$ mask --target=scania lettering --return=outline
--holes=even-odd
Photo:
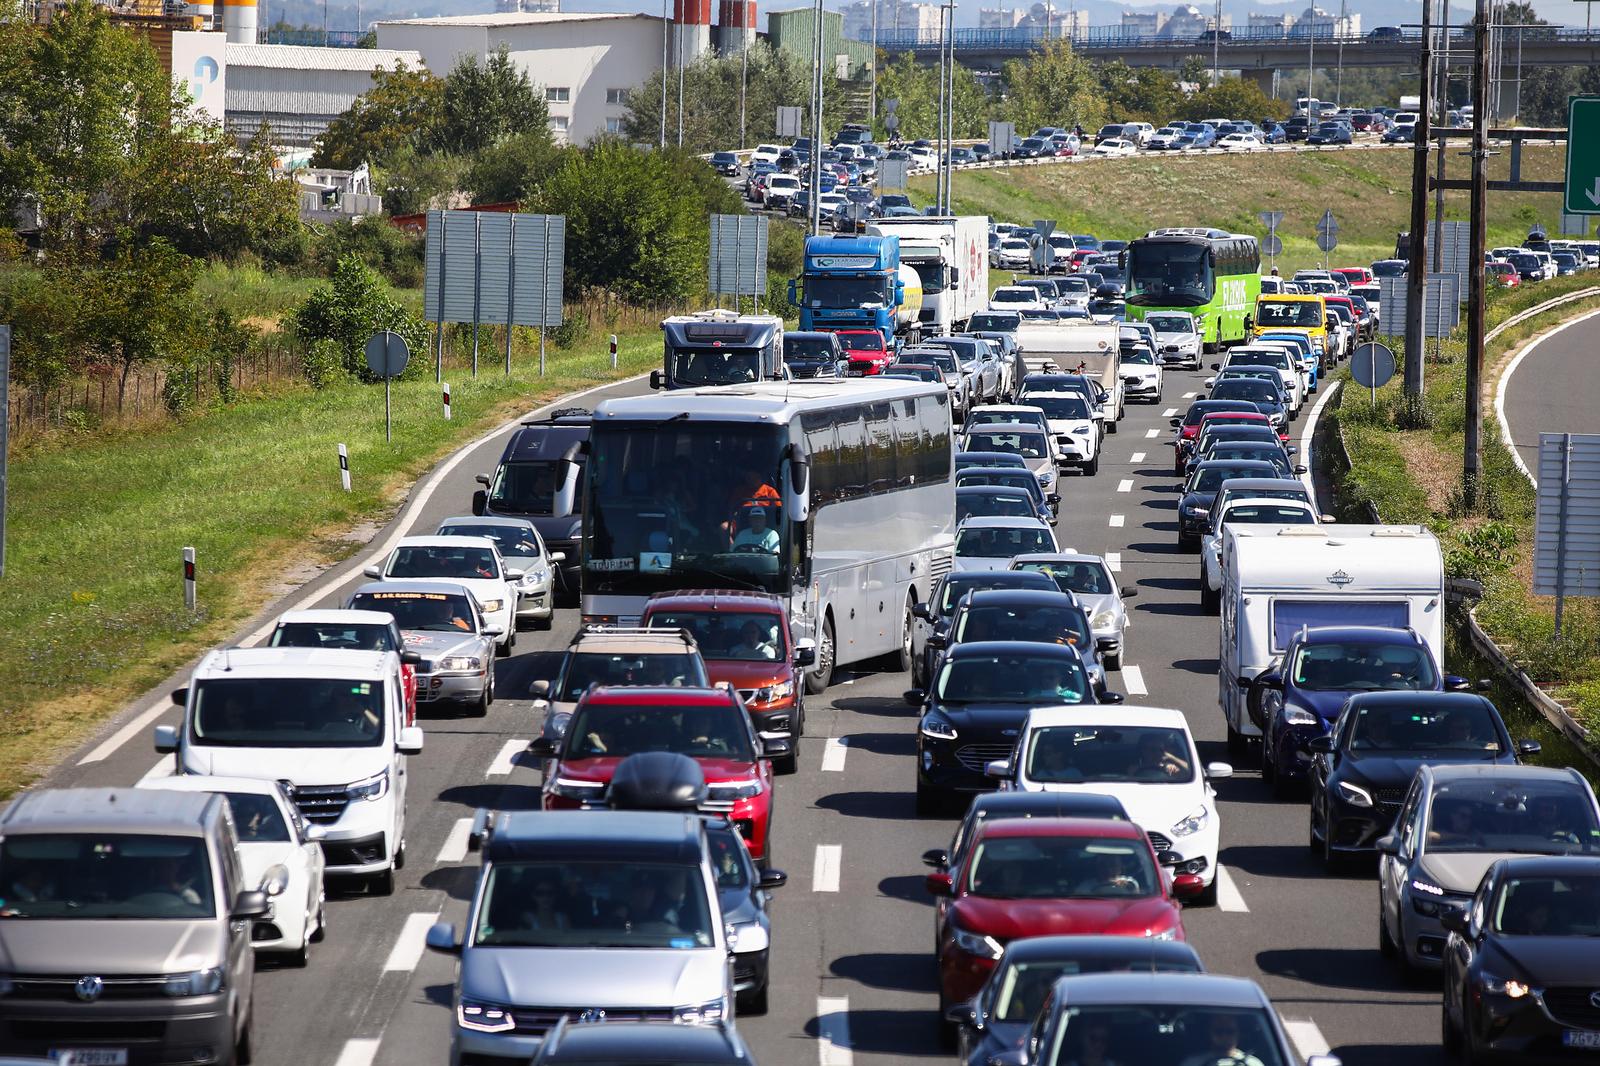
[[[653,389],[674,389],[721,385],[747,384],[759,380],[784,380],[785,374],[782,356],[783,320],[771,315],[744,316],[730,310],[718,309],[667,318],[661,322],[664,341],[664,368],[651,372],[650,383]]]

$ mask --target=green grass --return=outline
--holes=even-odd
[[[0,690],[8,693],[0,729],[0,794],[25,785],[65,749],[80,741],[125,699],[157,682],[199,649],[219,641],[270,598],[271,585],[290,565],[333,560],[357,548],[340,533],[390,512],[407,485],[442,456],[488,427],[554,396],[648,367],[660,359],[658,330],[623,333],[616,373],[609,369],[604,336],[594,335],[570,352],[549,348],[549,376],[538,378],[536,349],[518,351],[510,377],[498,371],[494,354],[474,381],[459,364],[448,369],[455,419],[445,422],[432,375],[393,386],[394,441],[385,443],[382,387],[348,384],[317,391],[299,388],[205,412],[162,427],[110,432],[66,445],[54,441],[12,456],[7,571],[0,583]],[[192,616],[182,608],[179,552],[186,545],[197,548],[199,612]],[[353,492],[340,490],[335,448],[342,441],[349,448]]]
[[[302,302],[311,289],[322,283],[322,279],[281,271],[269,271],[256,264],[235,265],[213,263],[207,265],[198,278],[195,293],[197,306],[207,308],[224,307],[240,320],[253,319],[259,324],[274,322]]]
[[[960,171],[954,178],[954,197],[957,213],[987,214],[1001,221],[1055,220],[1063,230],[1126,240],[1158,227],[1202,224],[1258,235],[1265,231],[1256,213],[1275,209],[1286,215],[1278,231],[1285,247],[1276,264],[1283,273],[1323,264],[1323,256],[1314,243],[1316,221],[1330,208],[1341,225],[1340,242],[1331,257],[1333,264],[1366,263],[1392,256],[1396,233],[1409,229],[1412,153],[1405,146],[1373,151],[1269,153],[1226,156],[1148,156],[1069,164]],[[1558,231],[1559,199],[1555,194],[1496,194],[1490,197],[1489,245],[1522,242],[1532,221],[1543,221],[1552,233]],[[1561,180],[1565,159],[1563,146],[1526,146],[1521,173],[1529,180]],[[1446,217],[1466,218],[1467,193],[1446,194]],[[1466,160],[1454,146],[1447,157],[1447,177],[1465,177]],[[931,199],[932,177],[918,177],[911,182],[913,199],[920,203]],[[1490,178],[1506,177],[1509,166],[1508,151],[1489,160]]]

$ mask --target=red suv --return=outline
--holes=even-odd
[[[848,373],[853,376],[874,376],[882,373],[890,364],[893,353],[889,350],[882,333],[876,330],[840,330],[835,332],[842,348],[846,351],[848,360]]]
[[[1345,267],[1343,268],[1335,268],[1332,272],[1344,276],[1352,288],[1357,285],[1368,284],[1374,280],[1371,270],[1365,267]]]
[[[552,760],[544,776],[543,807],[547,810],[567,810],[600,805],[619,762],[639,752],[668,751],[695,759],[707,783],[707,800],[700,810],[726,817],[737,826],[755,860],[766,865],[772,813],[773,774],[770,759],[793,754],[789,740],[760,740],[736,692],[726,685],[709,688],[657,687],[594,687],[581,697],[560,739],[541,737],[531,743],[529,752]]]
[[[936,946],[940,991],[940,1012],[977,994],[1010,942],[1027,937],[1058,935],[1123,935],[1177,941],[1186,939],[1176,895],[1193,896],[1204,888],[1199,875],[1181,874],[1169,882],[1143,830],[1129,822],[1094,819],[1028,818],[981,823],[959,866],[926,875],[927,888],[936,898]]]
[[[803,676],[801,668],[812,664],[815,652],[811,647],[795,648],[785,607],[781,598],[762,592],[716,590],[661,592],[647,600],[641,619],[642,626],[685,630],[694,636],[712,684],[728,683],[737,691],[759,734],[764,738],[783,737],[795,743],[804,731]],[[795,770],[793,754],[777,763],[781,773],[791,773]]]

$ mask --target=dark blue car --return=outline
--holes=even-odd
[[[1247,705],[1251,717],[1262,730],[1262,777],[1280,797],[1307,780],[1312,760],[1311,741],[1328,734],[1348,698],[1356,693],[1386,691],[1439,691],[1466,687],[1466,680],[1443,674],[1430,649],[1415,630],[1356,626],[1304,628],[1291,639],[1286,651],[1250,682],[1240,682],[1251,690]]]

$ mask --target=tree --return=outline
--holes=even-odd
[[[910,52],[904,52],[893,63],[880,67],[878,81],[880,126],[884,111],[880,101],[897,98],[898,136],[905,139],[936,136],[938,131],[938,110],[940,95],[938,66],[918,63]],[[955,74],[953,100],[954,136],[960,138],[983,137],[987,135],[987,123],[993,112],[993,101],[970,69],[958,64]]]
[[[694,151],[714,151],[740,142],[740,97],[742,88],[746,145],[776,138],[776,115],[778,106],[802,106],[809,130],[810,79],[807,67],[791,55],[757,41],[744,57],[705,54],[683,70],[683,148]],[[660,138],[661,74],[659,68],[625,96],[627,112],[622,121],[622,136],[630,142],[656,144]],[[667,80],[667,132],[669,144],[676,145],[678,125],[678,87],[676,71]],[[824,115],[832,114],[838,86],[830,76],[825,82]]]
[[[1002,67],[1001,81],[1005,87],[1005,114],[1016,126],[1020,136],[1044,125],[1083,126],[1087,129],[1098,128],[1107,113],[1093,65],[1074,51],[1067,40],[1054,40],[1046,43],[1041,50],[1023,59],[1008,60]]]
[[[353,253],[342,258],[335,267],[330,282],[314,289],[293,313],[293,327],[297,336],[312,350],[320,346],[334,353],[338,366],[319,368],[311,373],[313,384],[320,386],[332,380],[325,372],[332,369],[364,381],[374,380],[367,367],[364,352],[366,342],[375,331],[391,330],[402,335],[414,353],[426,349],[428,325],[415,317],[390,295],[380,275]],[[413,358],[410,368],[420,368],[422,361]]]
[[[544,94],[535,87],[528,74],[512,61],[503,47],[480,64],[475,56],[467,56],[445,77],[438,125],[431,135],[433,149],[456,154],[473,154],[497,145],[513,135],[549,136],[549,113]]]
[[[524,202],[534,199],[539,187],[560,164],[564,152],[555,146],[547,132],[528,132],[511,136],[493,151],[480,153],[472,162],[463,180],[464,187],[476,203]]]
[[[1265,117],[1283,118],[1289,110],[1287,103],[1266,96],[1255,83],[1236,77],[1223,77],[1215,87],[1207,87],[1181,100],[1177,105],[1175,117],[1194,121],[1218,116],[1239,117],[1255,121]]]
[[[1147,121],[1159,124],[1170,118],[1179,99],[1176,84],[1171,73],[1155,67],[1131,67],[1119,60],[1101,63],[1097,71],[1108,114],[1112,121]]]
[[[85,334],[90,349],[118,368],[118,405],[122,405],[130,375],[139,366],[167,359],[182,363],[189,348],[196,342],[198,327],[193,292],[200,262],[179,252],[167,240],[157,238],[139,247],[129,240],[119,243],[114,254],[100,267],[84,277],[93,287],[86,302]]]
[[[430,148],[443,117],[444,82],[425,69],[412,70],[398,62],[392,70],[379,70],[373,73],[373,86],[332,122],[320,139],[312,161],[314,166],[352,170],[364,163],[380,166],[406,149],[415,151]]]

